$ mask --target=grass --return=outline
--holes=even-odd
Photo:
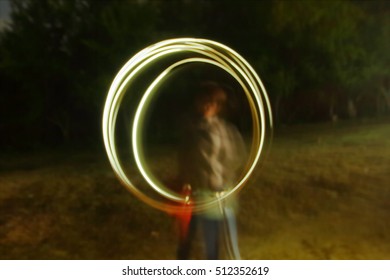
[[[277,130],[269,155],[240,194],[239,228],[241,253],[245,259],[390,259],[389,219],[390,209],[390,127],[387,121],[373,123],[347,123],[293,126]],[[120,185],[103,153],[53,151],[37,154],[4,155],[0,160],[0,259],[174,259],[176,242],[174,220],[167,214],[149,207],[137,199]],[[167,153],[162,150],[153,161],[154,168],[172,177],[172,161]],[[194,252],[194,258],[202,258],[201,245],[199,239]]]

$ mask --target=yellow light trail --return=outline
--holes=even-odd
[[[133,194],[146,203],[156,208],[167,211],[175,211],[179,209],[175,202],[184,203],[186,198],[170,190],[155,179],[153,175],[144,165],[142,158],[142,140],[140,135],[142,130],[144,116],[147,110],[150,99],[155,94],[155,90],[174,69],[189,63],[206,63],[216,66],[230,74],[240,85],[245,93],[250,106],[253,123],[253,136],[249,162],[241,179],[234,188],[222,195],[221,200],[228,197],[242,188],[251,176],[259,162],[265,146],[266,136],[271,134],[273,123],[270,102],[263,84],[257,74],[247,61],[232,49],[220,43],[206,39],[188,38],[179,38],[167,40],[157,43],[142,50],[130,59],[117,74],[112,83],[108,93],[104,108],[102,126],[104,143],[111,166],[119,179]],[[191,58],[178,58],[162,71],[148,86],[138,105],[133,122],[131,140],[132,150],[137,167],[140,173],[152,189],[170,203],[149,197],[137,188],[126,174],[119,160],[115,143],[115,136],[116,120],[120,106],[127,89],[138,74],[164,57],[176,58],[180,54],[190,54]],[[217,203],[217,198],[214,200],[197,202],[193,211],[201,211]]]

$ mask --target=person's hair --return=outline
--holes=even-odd
[[[221,109],[223,108],[226,102],[227,98],[227,94],[225,89],[219,84],[215,82],[211,81],[208,81],[200,83],[198,91],[196,96],[197,102],[204,103],[212,102],[216,102],[220,108]]]

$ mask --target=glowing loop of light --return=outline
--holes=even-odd
[[[267,129],[272,129],[272,120],[269,100],[262,82],[252,67],[238,53],[226,46],[211,40],[190,38],[180,38],[163,41],[145,48],[130,59],[117,74],[112,83],[107,96],[103,116],[103,137],[106,150],[111,166],[121,182],[141,200],[154,207],[164,210],[177,210],[177,203],[184,203],[186,198],[168,189],[159,182],[144,165],[141,155],[141,141],[142,121],[148,106],[148,103],[156,91],[155,90],[173,70],[185,64],[192,63],[204,63],[216,66],[230,74],[240,85],[245,93],[250,107],[253,123],[253,136],[249,160],[244,172],[237,185],[223,195],[222,199],[226,198],[241,189],[252,174],[260,159],[265,145]],[[149,85],[139,103],[134,118],[132,129],[132,149],[138,169],[151,188],[164,198],[174,203],[164,202],[151,198],[138,189],[127,176],[120,163],[115,143],[115,134],[116,120],[121,103],[128,87],[138,74],[144,69],[165,57],[174,57],[178,54],[189,54],[193,55],[189,58],[182,58],[165,68]],[[194,211],[201,211],[217,203],[217,199],[206,201],[201,201],[196,203]]]

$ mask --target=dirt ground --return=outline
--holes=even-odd
[[[240,194],[240,209],[238,213],[240,243],[243,259],[390,259],[390,171],[390,125],[386,122],[374,124],[346,124],[342,125],[302,126],[277,131],[270,153]],[[176,243],[174,221],[171,216],[144,204],[122,186],[114,174],[103,152],[55,150],[36,153],[5,154],[0,160],[0,259],[174,259]],[[162,153],[154,162],[163,169],[169,169],[169,156]],[[203,258],[201,238],[195,242],[194,259]]]

